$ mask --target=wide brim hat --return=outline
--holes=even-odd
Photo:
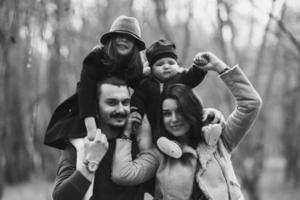
[[[100,41],[102,44],[106,44],[111,38],[111,37],[116,35],[119,34],[126,34],[132,37],[136,40],[139,50],[143,50],[147,47],[141,38],[141,31],[138,20],[137,19],[133,17],[128,17],[123,15],[118,17],[117,17],[112,24],[110,28],[110,31],[106,33],[101,36]]]

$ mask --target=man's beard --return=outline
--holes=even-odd
[[[121,126],[117,126],[110,124],[108,124],[108,126],[112,131],[119,132],[121,134],[122,134],[125,128],[125,125]]]
[[[108,124],[108,127],[112,130],[118,132],[120,132],[120,134],[123,133],[124,129],[125,129],[126,123],[122,126],[117,126],[110,124]],[[120,117],[127,118],[128,116],[128,114],[126,113],[112,113],[110,116],[110,118],[113,118],[111,119]]]

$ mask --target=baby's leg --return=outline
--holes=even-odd
[[[203,128],[202,129],[205,142],[209,145],[212,146],[216,145],[220,138],[222,131],[222,127],[225,123],[225,119],[223,115],[219,110],[212,108],[206,108],[202,111],[204,111],[203,117],[203,121],[208,125],[203,126]]]
[[[96,121],[94,117],[86,117],[84,120],[87,131],[87,136],[90,141],[94,140],[95,137],[97,132],[97,128]]]
[[[179,159],[182,155],[182,150],[181,145],[177,142],[169,139],[165,137],[160,137],[159,139],[158,137],[157,144],[158,148],[165,154],[171,157]]]
[[[205,126],[202,129],[204,135],[204,139],[207,145],[212,146],[216,145],[218,141],[220,138],[222,132],[222,128],[221,124],[209,124]]]

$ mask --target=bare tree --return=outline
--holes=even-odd
[[[169,25],[168,21],[166,17],[167,9],[165,0],[153,0],[155,4],[156,8],[155,11],[158,23],[158,25],[163,34],[164,34],[165,38],[171,41],[174,41],[173,36],[170,31],[171,29]]]
[[[188,57],[189,48],[191,44],[191,36],[190,23],[193,17],[192,6],[192,1],[189,1],[187,6],[188,12],[188,16],[186,22],[184,24],[184,33],[183,46],[181,56],[181,61],[182,63],[186,63],[187,55]]]
[[[254,72],[252,78],[254,86],[255,85],[260,85],[259,80],[260,82],[260,77],[262,69],[263,62],[265,57],[265,50],[267,42],[269,31],[271,26],[272,18],[269,18],[267,23],[265,27],[264,34],[262,40],[262,42],[259,49],[257,53],[256,62],[255,69],[254,67]],[[272,0],[272,4],[270,13],[273,13],[275,8],[275,4],[276,0]],[[252,0],[251,2],[253,3]]]
[[[298,63],[298,67],[296,73],[290,74],[284,68],[286,80],[283,84],[283,90],[284,88],[286,98],[285,99],[282,106],[284,111],[283,121],[283,125],[282,138],[284,148],[283,149],[283,154],[286,160],[286,169],[285,167],[286,174],[286,178],[294,181],[294,185],[297,186],[300,181],[300,150],[299,146],[297,142],[300,142],[300,138],[297,133],[299,129],[300,119],[299,87],[300,81],[300,42],[292,32],[286,27],[286,23],[284,21],[284,16],[286,9],[286,2],[284,2],[281,11],[281,17],[276,17],[272,12],[268,13],[269,18],[277,23],[278,27],[284,35],[296,49],[298,53],[298,57],[296,59],[296,63]],[[296,82],[294,85],[289,82],[293,77],[295,77]],[[265,92],[268,92],[267,87]]]
[[[5,28],[0,30],[1,34],[1,43],[3,63],[3,83],[2,90],[4,95],[3,100],[1,103],[1,107],[3,107],[3,119],[1,127],[1,136],[2,148],[4,155],[1,159],[1,166],[4,166],[4,180],[11,182],[15,182],[26,179],[29,177],[31,165],[30,160],[28,160],[28,152],[26,146],[25,132],[24,130],[22,114],[22,106],[20,85],[20,71],[18,65],[11,63],[11,50],[20,44],[20,39],[17,35],[20,21],[20,13],[23,10],[19,8],[19,1],[15,0],[16,1],[9,1],[1,2],[1,6],[4,6],[6,14],[9,17],[7,22],[2,22],[2,24],[6,24]],[[11,15],[8,13],[14,13]]]

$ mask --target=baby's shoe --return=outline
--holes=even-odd
[[[169,156],[177,159],[181,157],[182,155],[182,150],[180,144],[177,142],[169,139],[165,137],[160,137],[157,141],[157,145],[160,150],[164,153]]]
[[[212,146],[216,145],[220,137],[222,131],[222,127],[221,124],[209,124],[205,126],[202,129],[204,136],[205,141],[207,145]]]

